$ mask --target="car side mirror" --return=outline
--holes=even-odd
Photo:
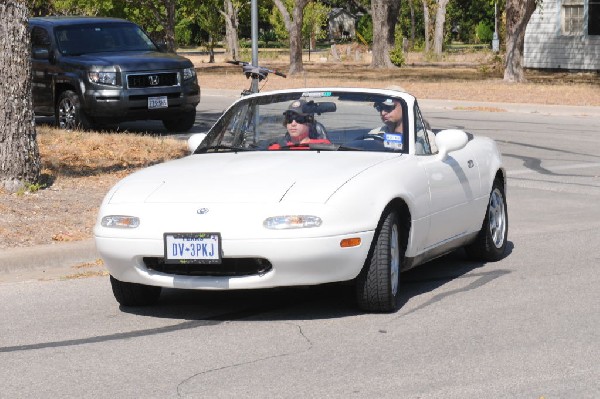
[[[194,134],[189,137],[187,142],[189,151],[193,154],[194,152],[202,142],[207,135],[206,133],[197,133],[195,134]]]
[[[448,129],[438,132],[435,136],[435,142],[439,151],[438,158],[443,161],[447,158],[449,153],[455,151],[462,149],[466,146],[469,140],[467,133],[461,130],[455,129]]]
[[[33,59],[40,60],[49,60],[50,56],[50,51],[46,48],[36,47],[38,48],[33,48],[32,53],[32,55]]]

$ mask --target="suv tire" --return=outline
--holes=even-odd
[[[70,130],[76,130],[80,129],[85,130],[91,129],[93,125],[83,110],[81,104],[80,100],[76,93],[70,90],[63,91],[59,97],[55,107],[55,117],[57,126],[61,129]]]
[[[194,108],[193,110],[183,113],[179,118],[175,119],[167,119],[161,120],[165,128],[170,131],[181,132],[186,132],[190,130],[194,126],[196,117],[196,109]]]

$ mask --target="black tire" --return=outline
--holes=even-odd
[[[116,279],[112,276],[110,276],[110,280],[114,296],[118,303],[124,306],[149,306],[157,303],[161,292],[161,287],[150,286],[134,283],[123,282]]]
[[[181,132],[186,132],[190,130],[194,126],[196,117],[196,109],[194,108],[193,110],[185,112],[178,117],[174,119],[167,119],[161,120],[165,128],[170,131]]]
[[[469,245],[465,248],[470,258],[481,261],[497,261],[503,258],[507,246],[508,224],[508,217],[504,186],[500,179],[495,179],[488,203],[488,205],[482,227],[474,242]]]
[[[401,246],[401,232],[398,215],[395,211],[386,210],[381,219],[363,269],[357,279],[356,284],[356,295],[359,308],[366,311],[377,312],[395,312],[399,306],[399,292],[400,274],[404,252]]]
[[[56,124],[60,129],[69,130],[79,130],[77,129],[87,130],[92,129],[93,125],[89,117],[85,113],[82,108],[80,100],[76,93],[70,90],[63,91],[59,97],[55,107],[55,116]]]

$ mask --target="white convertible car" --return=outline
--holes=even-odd
[[[207,134],[197,134],[188,139],[192,155],[143,169],[123,179],[111,189],[103,201],[95,228],[96,246],[109,271],[115,299],[123,306],[151,305],[159,299],[161,287],[208,290],[257,289],[273,287],[309,285],[346,281],[355,284],[358,307],[367,311],[388,312],[398,309],[400,272],[464,246],[473,259],[491,262],[502,258],[506,248],[508,226],[505,171],[495,141],[458,130],[431,131],[413,95],[393,90],[341,88],[317,88],[267,92],[241,97],[228,108]]]

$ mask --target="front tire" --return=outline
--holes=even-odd
[[[383,215],[377,230],[365,264],[356,282],[356,293],[358,305],[362,310],[376,312],[395,312],[399,306],[399,294],[400,272],[402,268],[402,259],[404,254],[401,245],[399,219],[398,214],[392,210],[387,210]]]
[[[170,131],[181,132],[186,132],[190,130],[194,126],[196,117],[196,110],[195,107],[192,111],[187,111],[175,119],[167,119],[161,120],[165,128]]]
[[[470,258],[481,261],[497,261],[503,258],[507,245],[508,223],[508,217],[504,186],[500,180],[495,179],[490,196],[486,213],[482,227],[474,242],[465,248]]]
[[[124,306],[147,306],[156,304],[160,296],[161,291],[161,287],[143,285],[142,284],[123,282],[116,279],[111,275],[110,280],[114,296],[118,303]]]
[[[85,113],[82,108],[81,102],[76,93],[70,90],[66,90],[60,94],[59,98],[56,104],[55,113],[56,124],[60,129],[69,130],[67,131],[80,129],[87,130],[91,129],[93,126],[89,118]]]

